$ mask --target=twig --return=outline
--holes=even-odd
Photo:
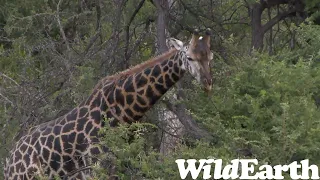
[[[128,52],[129,57],[131,56],[133,52],[135,52],[137,48],[145,37],[146,35],[149,31],[149,27],[151,22],[153,22],[153,20],[152,19],[148,19],[145,26],[145,31],[142,33],[141,34],[139,38],[138,38],[133,46],[133,49],[132,47],[131,51]]]
[[[102,39],[103,39],[101,31],[101,9],[100,0],[96,0],[96,7],[97,17],[96,30],[99,34],[100,38],[100,44],[102,43]]]
[[[1,72],[0,71],[0,76],[2,76],[8,79],[13,82],[18,86],[20,86],[17,82],[10,77],[5,74]]]
[[[130,18],[129,22],[128,23],[125,28],[126,34],[126,40],[125,51],[124,49],[125,53],[125,61],[124,63],[125,67],[122,67],[125,69],[129,67],[129,63],[128,62],[130,57],[128,48],[129,50],[130,36],[130,26],[132,22],[136,16],[139,11],[142,7],[145,1],[146,0],[141,0],[137,7]]]
[[[291,15],[291,14],[296,12],[297,10],[296,8],[292,8],[292,9],[280,13],[276,16],[263,25],[261,29],[261,32],[264,33],[274,26],[277,23],[287,17]]]
[[[12,107],[14,107],[14,103],[11,101],[0,92],[0,96],[4,99],[11,104]]]
[[[59,15],[60,3],[61,5],[62,0],[59,0],[58,4],[57,5],[56,17],[60,31],[61,35],[63,39],[66,44],[68,52],[70,49],[69,44],[68,42],[62,26],[61,23]]]
[[[84,56],[87,55],[90,49],[98,38],[100,36],[101,41],[102,41],[101,34],[101,29],[99,29],[94,36],[90,39],[89,43],[86,48],[84,52]],[[103,42],[100,43],[103,44]]]

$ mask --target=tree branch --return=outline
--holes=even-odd
[[[289,10],[284,12],[280,13],[265,24],[263,25],[261,29],[261,33],[265,33],[270,29],[277,23],[287,17],[293,13],[294,13],[298,10],[295,8],[293,8]]]
[[[166,34],[165,32],[167,28],[167,18],[169,5],[167,0],[154,0],[155,5],[157,9],[158,16],[157,21],[157,41],[158,49],[160,54],[165,52],[169,49],[168,48],[166,45]]]
[[[96,26],[96,30],[99,34],[100,38],[100,43],[102,43],[102,38],[103,40],[101,30],[101,9],[100,0],[96,0],[96,4],[95,7],[96,5],[97,19]]]
[[[59,0],[58,5],[57,3],[56,17],[58,24],[60,32],[61,35],[63,39],[66,44],[68,52],[70,49],[69,44],[68,42],[62,26],[61,23],[59,14],[60,8],[60,7],[62,0]]]
[[[18,86],[20,86],[17,82],[10,77],[5,74],[1,72],[0,73],[0,78],[2,76],[8,79]]]
[[[128,62],[130,58],[129,51],[130,35],[130,26],[137,14],[142,7],[145,1],[146,0],[141,0],[137,7],[130,18],[129,22],[128,23],[125,28],[126,36],[126,40],[125,51],[124,49],[125,53],[125,60],[123,69],[125,69],[129,68],[129,62]]]
[[[132,53],[136,51],[137,47],[138,48],[142,41],[145,37],[149,31],[150,24],[155,21],[152,19],[148,19],[145,24],[145,30],[136,41],[132,48],[131,49],[128,53],[128,56],[131,57]]]
[[[96,0],[96,5],[95,3],[96,8],[97,18],[96,27],[96,31],[99,31],[101,27],[101,9],[100,0]]]
[[[288,4],[290,0],[262,0],[260,1],[263,9],[268,8],[270,8],[274,6],[284,4]]]
[[[8,100],[10,99],[5,96],[0,92],[0,96],[6,101],[9,102],[12,107],[14,107],[14,103],[10,100]]]

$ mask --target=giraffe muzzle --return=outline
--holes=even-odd
[[[203,81],[204,85],[204,88],[206,92],[210,92],[212,89],[212,80],[210,79],[211,80],[204,79],[204,83]]]

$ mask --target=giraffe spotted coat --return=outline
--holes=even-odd
[[[103,119],[108,118],[114,119],[108,124],[114,128],[119,123],[130,123],[138,121],[157,101],[160,97],[168,91],[183,75],[187,71],[195,71],[184,67],[193,68],[188,63],[190,59],[187,52],[182,48],[172,48],[171,50],[157,57],[135,67],[115,75],[104,78],[98,83],[89,97],[75,108],[65,115],[55,120],[40,125],[33,128],[17,142],[6,161],[4,175],[6,180],[22,180],[35,179],[36,176],[53,178],[55,176],[67,179],[84,179],[91,175],[89,170],[80,170],[91,165],[97,161],[97,155],[109,152],[107,148],[99,146],[99,131],[101,127],[105,126]],[[210,48],[206,39],[203,40],[192,41],[201,45],[202,49],[198,49],[199,52],[206,55],[210,53]],[[197,48],[196,44],[191,44],[191,47]],[[206,58],[209,65],[210,58]],[[200,59],[204,61],[204,56]]]

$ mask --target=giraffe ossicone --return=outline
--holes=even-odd
[[[198,33],[192,35],[190,43],[185,46],[181,41],[171,38],[167,41],[169,47],[171,47],[169,51],[161,55],[129,69],[114,75],[103,78],[96,86],[88,98],[64,116],[40,125],[34,127],[17,142],[6,160],[4,171],[5,180],[13,180],[17,179],[24,180],[34,179],[39,175],[45,175],[52,179],[55,176],[70,179],[84,179],[91,176],[91,171],[86,168],[98,161],[97,155],[109,153],[108,148],[96,145],[100,143],[100,136],[98,133],[101,127],[108,125],[115,127],[119,123],[130,123],[139,121],[144,114],[187,72],[188,72],[202,84],[206,90],[211,90],[212,83],[212,79],[210,71],[210,63],[213,58],[212,52],[210,50],[210,34],[206,33],[201,39]],[[105,124],[104,118],[113,119],[109,124]]]

